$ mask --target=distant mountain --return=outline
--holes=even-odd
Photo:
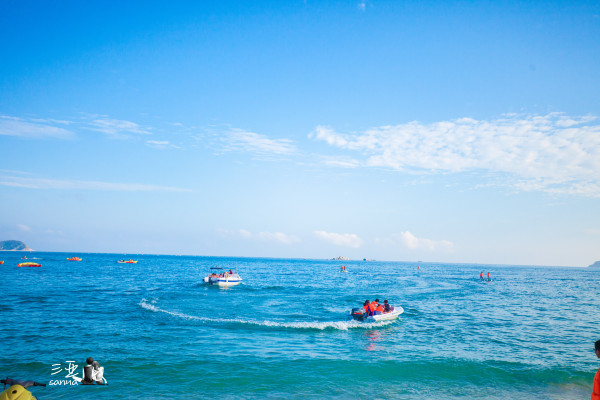
[[[24,243],[20,241],[14,240],[9,240],[7,241],[0,241],[0,251],[34,251],[30,248]]]
[[[600,261],[596,261],[595,263],[589,266],[588,267],[588,268],[599,269],[600,269]]]

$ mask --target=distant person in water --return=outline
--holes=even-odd
[[[487,276],[487,280],[490,281],[491,281],[490,271],[489,273],[488,271]]]
[[[480,280],[484,280],[484,276],[482,271],[480,274]]]
[[[600,370],[599,368],[595,375],[593,383],[593,390],[591,396],[591,400],[600,400]],[[598,358],[600,358],[600,340],[599,340],[595,342],[595,353]]]

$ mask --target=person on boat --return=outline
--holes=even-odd
[[[392,311],[392,308],[388,302],[388,300],[384,300],[384,313],[388,313]]]
[[[374,315],[377,305],[375,301],[371,302],[370,301],[369,308],[369,314],[370,316]]]
[[[490,281],[491,281],[490,271],[489,273],[488,271],[487,276],[487,280]]]
[[[230,268],[229,273],[230,275],[234,273],[232,271]]]
[[[599,368],[595,375],[593,382],[593,390],[591,396],[591,400],[600,400],[600,370]],[[595,353],[598,358],[600,358],[600,340],[599,340],[595,342]]]
[[[482,280],[483,282],[484,278],[483,273],[482,271],[480,274],[480,280]]]
[[[383,305],[379,304],[378,304],[374,312],[374,315],[380,315],[384,313],[384,309]]]
[[[371,315],[370,312],[370,302],[371,301],[367,300],[363,303],[363,307],[367,316]]]
[[[104,384],[103,375],[104,371],[104,367],[100,366],[99,362],[95,360],[94,360],[92,364],[93,366],[92,376],[93,380],[95,380],[97,385],[98,384],[100,385]]]
[[[377,298],[372,302],[375,304],[375,309],[379,304],[379,299]]]

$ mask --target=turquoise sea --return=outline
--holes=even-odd
[[[593,377],[600,364],[593,352],[594,341],[600,339],[600,282],[597,271],[575,268],[564,268],[400,262],[318,260],[100,254],[2,252],[0,270],[0,376],[48,382],[62,380],[76,367],[79,374],[89,355],[104,365],[107,386],[52,385],[30,389],[40,399],[323,399],[589,399]],[[398,321],[370,324],[347,321],[349,310],[374,297],[405,308]],[[226,289],[201,284],[210,266],[236,269],[244,279],[244,284]],[[43,268],[16,268],[23,254],[41,263]],[[479,282],[479,272],[491,272],[492,282]],[[121,258],[136,258],[138,264],[116,264]],[[81,256],[81,262],[65,261],[70,256]],[[340,265],[346,265],[348,273],[340,273]]]

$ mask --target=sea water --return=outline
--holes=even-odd
[[[402,262],[350,261],[105,254],[21,253],[0,253],[5,263],[0,266],[0,377],[35,380],[49,385],[30,389],[40,399],[179,399],[200,398],[251,399],[267,398],[332,399],[588,399],[598,362],[593,351],[594,341],[600,339],[598,272],[579,268],[566,268]],[[395,322],[365,323],[347,320],[349,310],[377,297],[405,310]],[[70,385],[72,375],[81,376],[86,357],[92,357],[104,367],[105,386]],[[202,284],[211,266],[237,270],[244,280],[242,284],[226,289]],[[17,268],[23,254],[44,265],[40,268]],[[122,257],[138,259],[138,264],[117,264]],[[479,280],[479,273],[491,273],[491,282]],[[66,261],[69,256],[80,256],[82,261]]]

